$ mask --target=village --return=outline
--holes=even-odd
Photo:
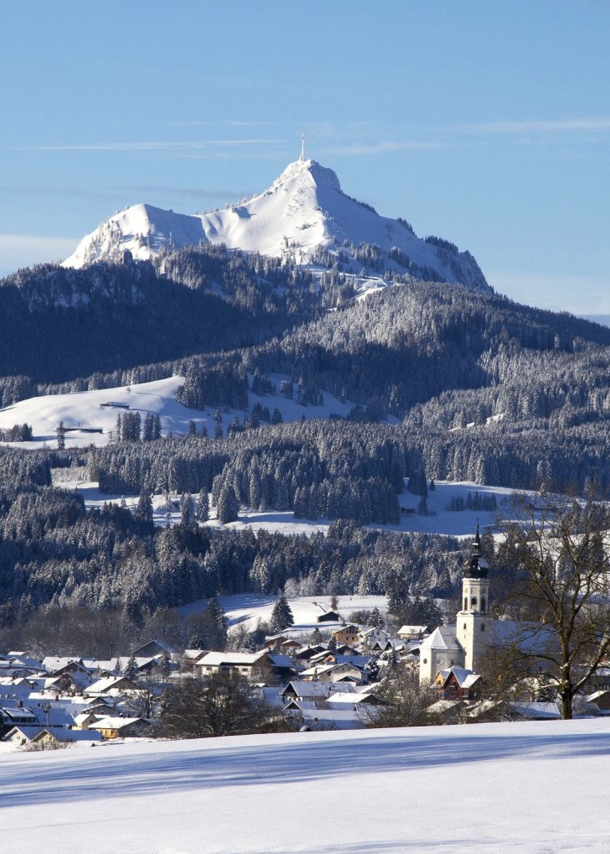
[[[40,658],[22,651],[10,651],[0,655],[0,741],[10,749],[53,749],[74,744],[96,745],[103,742],[159,737],[155,719],[164,691],[195,679],[238,678],[289,728],[295,731],[353,729],[374,726],[471,723],[490,720],[540,720],[561,718],[560,708],[543,673],[530,672],[510,697],[493,698],[476,663],[508,639],[531,644],[533,635],[514,621],[493,619],[489,609],[490,585],[477,529],[470,558],[463,570],[461,607],[455,626],[403,625],[393,637],[385,628],[346,621],[339,610],[315,604],[315,625],[290,625],[283,631],[267,636],[261,648],[253,652],[188,649],[177,651],[156,639],[109,661],[79,657],[48,656]],[[580,696],[576,711],[586,716],[610,714],[610,667],[599,666]],[[419,715],[409,720],[391,712],[406,699],[397,692],[417,694]],[[536,631],[537,644],[553,644],[552,634]],[[394,695],[386,689],[393,679]]]

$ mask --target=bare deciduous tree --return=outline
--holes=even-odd
[[[529,622],[521,624],[511,640],[516,659],[534,671],[543,672],[556,686],[563,718],[572,718],[575,697],[593,676],[610,649],[610,557],[608,536],[610,529],[610,507],[590,496],[581,501],[544,493],[534,495],[516,494],[511,503],[509,521],[504,525],[514,564],[518,567],[512,593],[506,605],[520,605],[519,617],[527,616]]]
[[[238,673],[221,673],[204,678],[192,678],[170,686],[164,691],[161,701],[158,729],[160,735],[172,738],[197,738],[241,734],[275,730],[279,711],[272,708],[261,699],[257,689]]]

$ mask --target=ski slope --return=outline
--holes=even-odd
[[[481,725],[455,727],[292,734],[158,743],[109,744],[51,752],[0,754],[0,803],[2,807],[2,850],[44,854],[51,851],[63,854],[321,854],[422,854],[426,852],[500,854],[607,854],[610,829],[607,806],[610,789],[610,726],[607,719]]]

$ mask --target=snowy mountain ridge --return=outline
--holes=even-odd
[[[418,238],[406,222],[381,216],[370,206],[357,201],[344,193],[336,173],[313,160],[297,160],[289,165],[267,190],[242,203],[199,215],[179,214],[146,204],[137,204],[112,216],[82,240],[73,254],[64,262],[64,266],[80,268],[101,261],[121,261],[127,249],[136,260],[151,259],[166,250],[204,243],[223,244],[230,248],[282,259],[302,265],[339,263],[345,272],[359,274],[365,271],[407,273],[416,278],[457,283],[479,290],[492,290],[470,252],[460,252],[448,241]]]

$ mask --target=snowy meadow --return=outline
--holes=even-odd
[[[608,851],[610,828],[607,806],[610,789],[610,724],[607,719],[348,732],[307,733],[156,743],[145,742],[38,753],[3,754],[0,758],[0,803],[2,807],[2,851],[57,852],[64,854],[230,854],[301,852],[312,854],[392,854],[399,852],[528,852],[540,854]]]

